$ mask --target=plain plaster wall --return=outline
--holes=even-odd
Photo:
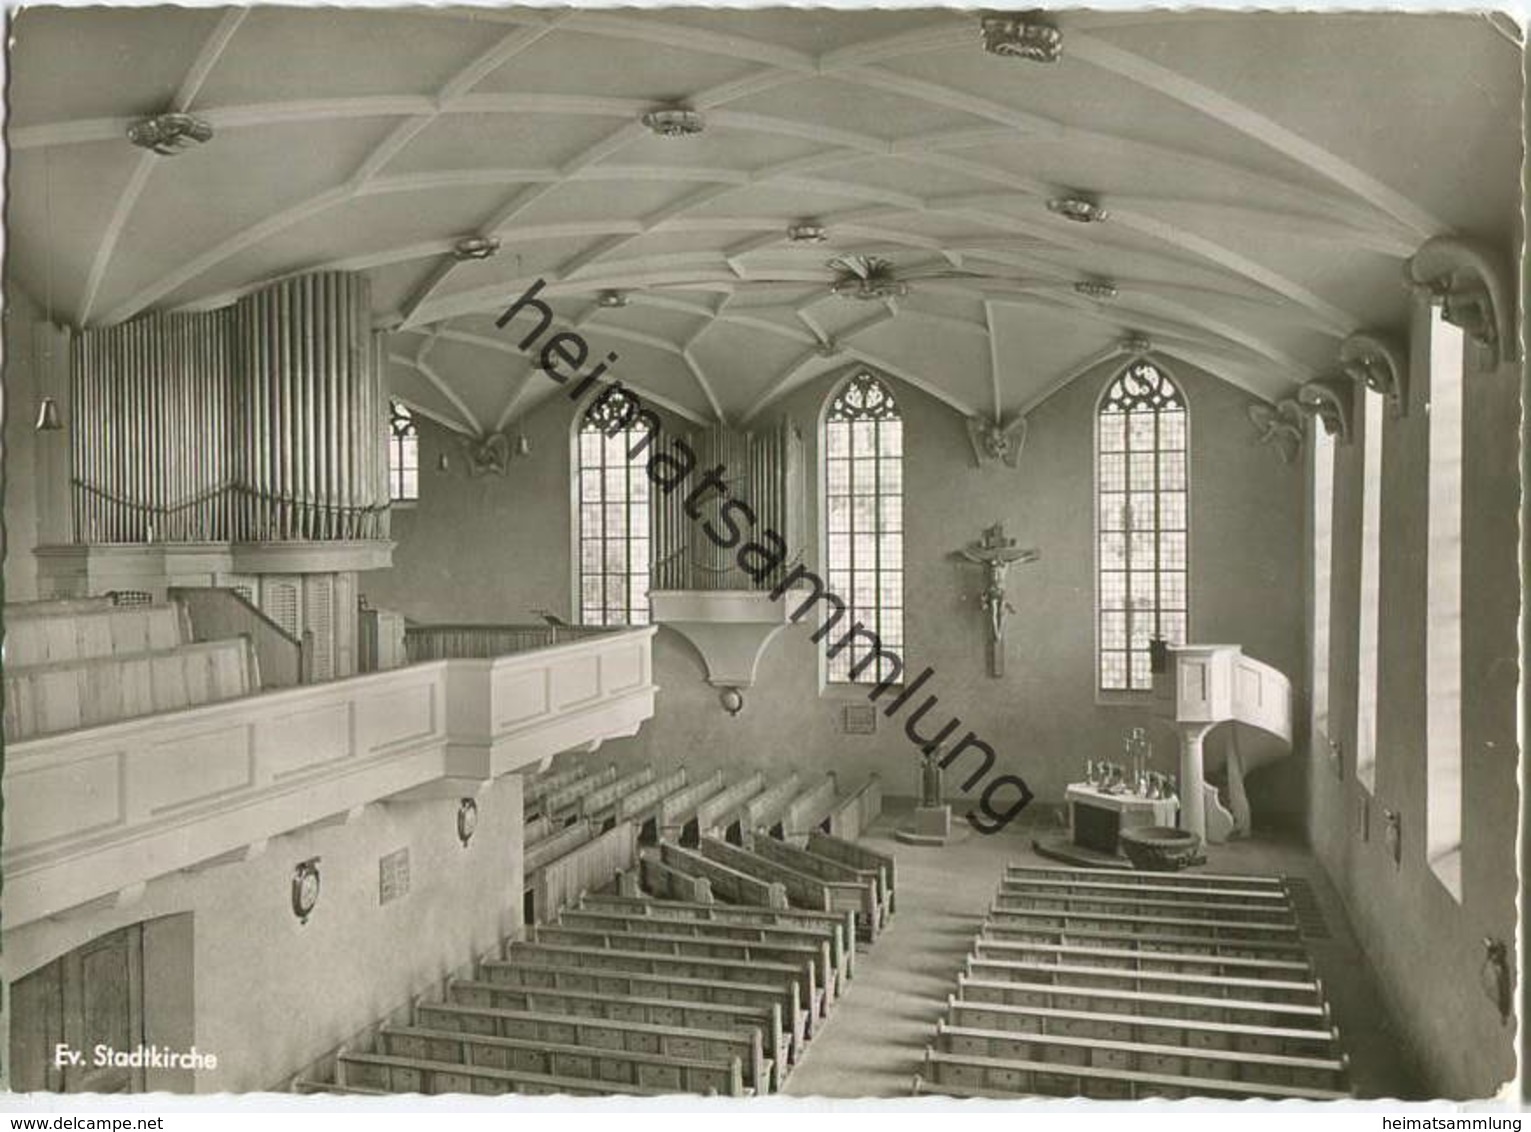
[[[196,1093],[281,1090],[290,1076],[489,951],[521,928],[522,779],[508,774],[480,793],[478,829],[466,848],[457,839],[457,800],[371,805],[348,824],[304,829],[273,839],[264,853],[251,861],[160,878],[135,906],[28,924],[4,934],[5,979],[13,981],[89,940],[133,922],[190,912],[196,1009],[194,1034],[179,1036],[218,1058],[218,1068],[196,1073]],[[300,861],[320,857],[321,898],[306,924],[295,918],[289,898],[293,870]],[[379,858],[409,848],[410,891],[385,906],[379,904]],[[146,986],[146,1016],[181,1016],[160,992],[149,1002]],[[177,1033],[162,1026],[149,1040],[172,1041]]]
[[[1019,774],[1042,801],[1060,801],[1065,784],[1080,777],[1084,759],[1120,755],[1123,728],[1149,721],[1145,708],[1099,705],[1094,681],[1094,414],[1099,395],[1121,367],[1101,367],[1068,385],[1034,411],[1019,468],[977,467],[962,416],[917,388],[891,380],[906,419],[906,666],[914,673],[927,664],[937,673],[923,691],[940,697],[923,726],[935,730],[954,714],[1000,753],[992,772]],[[428,422],[421,429],[421,500],[394,517],[394,568],[361,579],[369,600],[420,621],[524,621],[537,605],[571,612],[569,439],[575,406],[555,396],[518,425],[533,447],[503,478],[434,473],[438,452],[459,464],[456,438]],[[1191,405],[1192,633],[1197,639],[1242,642],[1250,652],[1299,680],[1302,655],[1301,465],[1285,465],[1274,449],[1257,445],[1245,412],[1251,396],[1192,367],[1170,364]],[[889,794],[915,795],[916,755],[898,717],[870,736],[843,733],[842,708],[865,697],[844,689],[822,690],[807,618],[769,645],[739,717],[725,714],[691,644],[668,630],[654,638],[654,676],[661,689],[656,715],[635,738],[608,743],[589,760],[649,761],[660,769],[683,762],[695,773],[757,767],[773,777],[794,769],[806,777],[834,769],[846,789],[879,770]],[[952,554],[1000,519],[1011,537],[1041,550],[1041,562],[1011,569],[1006,676],[993,680],[986,673],[986,617],[976,600],[982,571]],[[768,427],[785,414],[801,427],[810,475],[810,532],[817,531],[817,439],[820,414],[837,381],[825,377],[800,388],[751,426]],[[1258,819],[1292,825],[1300,821],[1303,793],[1296,759],[1285,757],[1257,774],[1251,792]],[[1179,752],[1172,728],[1154,723],[1155,766],[1176,770]],[[947,778],[952,793],[969,772],[963,762]],[[817,537],[811,537],[806,561],[817,562]],[[1015,796],[1008,789],[993,801],[1001,809]]]
[[[1515,832],[1518,815],[1516,713],[1519,594],[1517,494],[1520,366],[1508,365],[1474,370],[1475,349],[1469,345],[1464,416],[1463,648],[1463,898],[1459,904],[1425,861],[1427,754],[1425,737],[1426,511],[1428,476],[1428,312],[1421,307],[1411,327],[1411,392],[1406,416],[1385,421],[1381,507],[1378,731],[1376,793],[1368,792],[1355,777],[1361,482],[1364,416],[1358,402],[1356,439],[1336,447],[1330,665],[1331,733],[1343,752],[1338,776],[1325,755],[1309,751],[1310,835],[1315,851],[1338,890],[1426,1078],[1420,1095],[1489,1096],[1514,1074],[1513,1022],[1502,1021],[1482,986],[1485,936],[1514,943]],[[1384,815],[1389,809],[1399,815],[1402,860],[1395,864],[1385,846]]]

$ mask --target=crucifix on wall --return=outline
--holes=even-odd
[[[1014,564],[1035,562],[1039,557],[1039,551],[1017,547],[1015,539],[1006,538],[1002,521],[983,531],[981,539],[970,543],[956,552],[960,557],[985,567],[985,587],[980,596],[980,601],[989,617],[988,652],[990,677],[998,677],[1004,674],[1004,631],[1008,614],[1015,611],[1006,598],[1006,581],[1009,568]]]

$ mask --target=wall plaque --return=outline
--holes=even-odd
[[[410,873],[409,850],[405,847],[379,858],[379,903],[383,906],[408,894],[410,885]]]

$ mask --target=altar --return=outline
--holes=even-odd
[[[1108,791],[1088,783],[1081,782],[1068,785],[1064,797],[1069,807],[1073,844],[1084,849],[1115,856],[1120,854],[1119,838],[1122,829],[1152,826],[1176,826],[1178,813],[1178,800],[1173,797],[1156,798],[1137,793]]]

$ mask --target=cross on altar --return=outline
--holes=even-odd
[[[1006,538],[1002,521],[983,530],[981,540],[968,544],[957,552],[962,558],[985,567],[985,587],[979,599],[989,616],[990,630],[988,641],[989,676],[998,677],[1004,674],[1004,631],[1008,613],[1015,612],[1006,597],[1006,581],[1010,565],[1034,562],[1039,558],[1039,551],[1017,547],[1015,539]]]

